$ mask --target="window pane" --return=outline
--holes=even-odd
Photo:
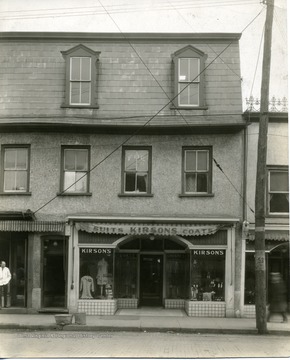
[[[189,97],[188,102],[189,105],[198,105],[199,103],[199,84],[197,84],[193,83],[188,86]]]
[[[135,173],[126,173],[125,176],[125,191],[135,191]]]
[[[137,176],[137,190],[140,192],[147,192],[147,172],[146,174],[142,174],[138,173]]]
[[[207,174],[202,174],[198,173],[197,176],[197,192],[207,192],[208,190],[208,179]]]
[[[78,82],[71,82],[71,104],[79,104],[80,102],[80,90],[81,84]]]
[[[16,190],[21,191],[26,191],[27,187],[27,172],[25,171],[17,171],[16,174]]]
[[[189,99],[188,101],[189,93],[189,86],[186,86],[189,84],[181,84],[183,83],[179,84],[179,90],[178,88],[179,96],[179,105],[189,105]]]
[[[185,191],[188,192],[195,192],[196,190],[196,174],[186,174],[185,177]]]
[[[288,192],[289,191],[288,182],[289,181],[288,176],[288,172],[278,172],[272,171],[274,172],[270,172],[270,191],[284,191]]]
[[[80,102],[82,104],[90,104],[90,90],[91,84],[88,82],[83,82],[81,83],[80,84],[81,97]]]
[[[195,81],[199,81],[199,76],[198,76],[200,71],[199,68],[199,59],[197,58],[191,58],[189,59],[190,69],[190,81],[194,80]]]
[[[180,58],[182,59],[179,59],[179,81],[190,81],[189,76],[189,59],[184,58]]]
[[[27,149],[17,149],[17,163],[16,165],[17,169],[22,169],[26,170],[27,168]]]
[[[273,213],[288,213],[289,211],[289,196],[288,194],[274,193],[275,194],[270,194],[270,212]]]
[[[66,192],[71,192],[75,191],[75,185],[71,185],[75,183],[75,172],[65,172],[64,177],[64,190],[68,191]]]
[[[136,171],[137,169],[137,160],[138,156],[136,151],[134,150],[126,150],[125,155],[125,170],[128,171]]]
[[[5,169],[15,169],[16,167],[16,158],[17,150],[15,149],[5,149],[4,166]]]
[[[90,81],[91,79],[90,72],[91,74],[91,59],[88,57],[85,57],[81,58],[81,80],[84,81]]]
[[[4,191],[15,191],[16,189],[16,171],[5,171],[4,176]]]
[[[71,57],[71,80],[76,81],[77,81],[81,80],[80,73],[80,58],[73,57],[72,59]]]
[[[136,151],[137,163],[137,171],[148,171],[148,151],[146,150],[142,150],[137,152]]]
[[[185,170],[188,171],[195,171],[196,169],[196,152],[195,150],[193,151],[185,151]]]
[[[86,192],[87,190],[87,176],[83,176],[87,173],[83,172],[79,172],[77,173],[76,174],[76,181],[77,181],[75,185],[75,190],[78,192]]]
[[[138,261],[137,254],[130,254],[116,253],[116,269],[118,269],[115,274],[115,280],[116,298],[137,298],[137,287]]]
[[[87,171],[88,159],[88,151],[86,150],[75,150],[76,158],[76,170],[81,171]]]
[[[75,150],[65,150],[64,153],[64,169],[65,171],[70,170],[75,170]]]
[[[208,169],[208,152],[206,151],[198,151],[197,153],[198,157],[197,166],[197,170],[202,171],[207,171]]]

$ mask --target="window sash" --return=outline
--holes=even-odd
[[[199,94],[200,88],[200,58],[179,58],[178,61],[178,105],[189,106],[199,106],[200,92]]]
[[[123,176],[124,184],[124,193],[148,193],[149,191],[150,172],[149,165],[149,150],[139,149],[131,149],[129,150],[125,150],[124,155],[124,172]]]
[[[190,149],[184,150],[183,157],[184,155],[183,181],[183,185],[184,193],[209,193],[210,183],[210,167],[209,160],[210,154],[209,150],[197,149]],[[188,159],[191,154],[192,158],[192,164]],[[199,161],[206,155],[205,161]]]
[[[88,176],[87,174],[89,165],[88,160],[89,162],[89,153],[88,149],[64,149],[63,156],[63,191],[70,192],[70,193],[77,192],[88,192]]]
[[[70,105],[90,105],[91,101],[91,57],[71,57],[70,60]]]
[[[276,169],[269,170],[268,175],[268,214],[289,214],[289,186],[288,171]],[[283,175],[281,178],[282,181],[279,184],[279,180],[277,176],[279,174]],[[285,182],[285,174],[287,178]]]
[[[3,165],[4,172],[4,176],[3,191],[6,192],[28,192],[28,148],[6,148],[4,151],[4,167]]]

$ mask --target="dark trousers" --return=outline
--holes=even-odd
[[[8,284],[0,286],[0,298],[1,300],[0,305],[0,309],[2,306],[2,295],[4,298],[4,307],[7,307],[7,302],[8,288]]]

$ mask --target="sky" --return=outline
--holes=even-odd
[[[143,32],[204,33],[219,32],[242,33],[240,47],[243,106],[245,111],[247,106],[246,99],[253,95],[255,99],[260,97],[263,50],[263,32],[266,15],[266,6],[262,0],[49,0],[0,0],[0,31],[31,31],[84,32]],[[288,56],[287,21],[287,0],[275,0],[274,16],[272,34],[271,72],[269,96],[279,98],[288,97]]]

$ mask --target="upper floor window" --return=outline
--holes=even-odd
[[[200,108],[205,109],[204,78],[204,64],[206,57],[204,53],[191,46],[187,46],[173,54],[174,72],[174,103],[175,107],[182,108],[193,109]]]
[[[89,147],[62,147],[62,170],[61,187],[61,191],[69,194],[76,193],[89,193],[89,172],[88,174],[89,166]]]
[[[4,145],[2,148],[2,170],[3,168],[2,177],[2,191],[5,193],[27,193],[29,190],[29,167],[30,147],[25,145],[23,146],[21,145],[17,146]]]
[[[97,107],[97,62],[100,52],[96,52],[82,45],[79,45],[67,51],[63,51],[62,54],[66,62],[66,84],[65,100],[63,106],[66,107]]]
[[[212,160],[212,153],[211,148],[207,147],[184,147],[183,150],[183,194],[211,194]]]
[[[151,148],[147,147],[137,147],[139,148],[123,147],[122,166],[122,194],[136,194],[145,195],[151,193]]]
[[[268,214],[289,214],[289,177],[288,168],[284,168],[269,168],[268,171]]]

